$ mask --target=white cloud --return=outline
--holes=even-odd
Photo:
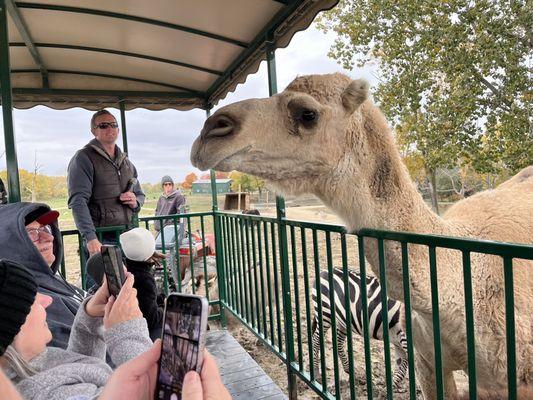
[[[183,180],[186,174],[192,171],[197,172],[189,162],[189,151],[192,143],[201,130],[205,117],[205,112],[201,110],[194,110],[186,112],[172,110],[154,111],[137,109],[126,112],[129,156],[137,167],[141,182],[158,182],[161,176],[169,174],[177,181]],[[92,112],[78,108],[58,111],[40,106],[27,110],[15,110],[14,114],[17,149],[19,168],[33,169],[35,152],[42,172],[51,175],[65,175],[68,162],[76,150],[84,146],[92,137],[89,128],[89,123]],[[288,48],[276,50],[278,90],[282,91],[296,76],[315,73],[327,73],[342,71],[354,77],[363,77],[373,83],[372,69],[345,71],[333,60],[326,56],[334,40],[333,34],[325,35],[312,26],[307,30],[296,34]],[[268,97],[268,81],[265,61],[256,74],[249,76],[246,83],[238,86],[235,92],[228,95],[216,108],[237,101],[253,97]],[[5,155],[0,160],[0,170],[5,168]],[[3,138],[0,142],[0,155],[4,152]],[[120,117],[118,110],[111,110],[115,116]],[[0,128],[3,134],[2,120],[0,115]]]

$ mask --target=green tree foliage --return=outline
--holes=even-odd
[[[232,179],[231,188],[234,191],[239,191],[239,187],[241,192],[253,192],[257,191],[261,192],[265,187],[265,183],[263,180],[252,175],[250,175],[236,171],[232,171],[229,175],[229,178]]]
[[[339,5],[321,18],[319,26],[326,31],[334,31],[338,36],[329,54],[348,69],[370,63],[379,63],[380,82],[374,93],[382,109],[393,125],[405,154],[422,155],[427,172],[434,174],[438,167],[453,168],[464,162],[472,166],[475,171],[484,173],[513,172],[533,163],[533,136],[531,120],[532,98],[530,73],[531,53],[531,33],[533,14],[524,1],[452,0],[341,0]]]

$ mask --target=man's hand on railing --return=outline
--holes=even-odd
[[[87,242],[87,248],[90,255],[97,253],[99,253],[101,250],[102,245],[100,241],[97,239],[92,239]]]

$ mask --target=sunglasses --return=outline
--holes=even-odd
[[[173,184],[171,183],[164,183],[163,186],[173,186]]]
[[[50,225],[46,225],[38,228],[34,228],[26,229],[28,235],[32,241],[33,242],[37,242],[40,238],[43,232],[49,234],[47,235],[52,235],[52,229]]]
[[[115,122],[103,122],[96,125],[95,126],[96,128],[100,129],[115,128],[113,129],[118,128],[118,124]]]

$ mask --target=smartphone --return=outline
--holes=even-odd
[[[165,307],[161,356],[159,360],[157,383],[155,394],[155,400],[181,400],[183,380],[188,371],[194,370],[200,373],[202,367],[208,315],[208,300],[203,296],[171,293],[166,300]]]
[[[101,250],[102,259],[104,266],[104,270],[107,282],[109,293],[114,296],[117,297],[125,280],[124,268],[122,261],[122,254],[121,250],[118,246],[108,245],[102,245]]]

